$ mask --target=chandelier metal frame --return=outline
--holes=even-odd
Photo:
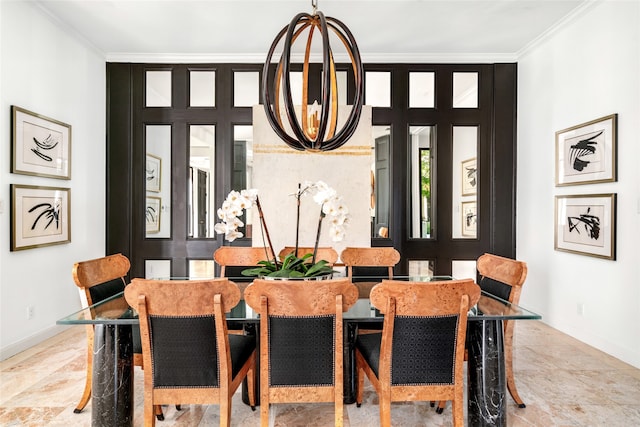
[[[277,135],[292,148],[302,151],[306,150],[319,152],[337,149],[346,143],[354,133],[360,120],[364,95],[364,74],[360,54],[354,37],[346,25],[337,19],[325,16],[322,12],[317,11],[317,2],[312,0],[313,14],[299,13],[278,33],[271,46],[264,64],[262,78],[262,91],[264,107],[269,123]],[[351,111],[344,125],[338,131],[337,127],[338,111],[338,95],[335,60],[329,41],[329,29],[335,34],[343,44],[350,58],[355,81],[355,93]],[[323,73],[321,91],[321,110],[317,120],[308,118],[308,86],[310,51],[315,29],[319,31],[322,37],[322,65]],[[292,97],[290,76],[291,66],[291,50],[295,40],[306,30],[308,30],[303,66],[303,75],[301,109],[302,121],[298,119]],[[278,62],[273,85],[269,78],[269,68],[276,49],[284,36],[284,41],[282,54]],[[284,109],[293,135],[288,133],[283,124],[280,97],[281,87],[283,91]],[[273,97],[271,91],[272,85],[274,90]]]

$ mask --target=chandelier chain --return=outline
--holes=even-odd
[[[312,10],[312,15],[316,15],[317,11],[317,0],[311,0]]]

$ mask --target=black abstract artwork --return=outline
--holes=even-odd
[[[600,217],[591,214],[591,208],[587,207],[586,213],[573,217],[569,216],[568,219],[569,232],[575,232],[580,235],[583,230],[592,240],[598,240],[600,236]]]
[[[35,230],[38,225],[38,223],[42,220],[47,223],[44,226],[44,230],[48,229],[52,224],[55,224],[55,229],[60,229],[60,201],[56,200],[53,204],[51,203],[40,203],[36,205],[29,209],[29,213],[40,211],[39,215],[36,218],[33,222],[31,226],[31,230]]]
[[[471,166],[469,167],[465,167],[467,181],[469,186],[474,187],[476,187],[476,180],[477,170],[476,166]]]
[[[32,152],[43,160],[49,162],[53,161],[53,157],[45,153],[48,152],[56,147],[60,143],[57,139],[50,134],[46,138],[39,140],[35,137],[32,137],[36,147],[30,148]]]
[[[582,139],[575,144],[570,146],[570,157],[573,169],[577,171],[582,171],[589,165],[590,161],[585,159],[585,157],[595,154],[597,147],[597,143],[596,139],[604,133],[601,131],[587,138]]]
[[[146,222],[154,224],[153,223],[157,222],[157,214],[156,209],[152,206],[147,206],[146,209]]]

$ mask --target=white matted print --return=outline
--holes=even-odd
[[[470,201],[466,202],[462,202],[461,207],[462,219],[462,235],[467,236],[476,237],[477,233],[477,205],[476,201]]]
[[[615,260],[616,238],[616,194],[578,195],[556,196],[555,205],[555,250],[563,251],[597,257],[606,259]]]
[[[160,229],[161,202],[161,197],[156,197],[150,196],[146,198],[145,217],[146,229],[146,233],[149,234],[159,233]]]
[[[44,246],[66,243],[71,242],[70,225],[70,189],[66,188],[32,186],[11,184],[11,243],[10,250],[14,251]]]
[[[461,170],[462,192],[463,196],[471,195],[475,195],[477,192],[477,162],[475,156],[474,158],[468,159],[461,162]]]
[[[63,179],[71,179],[71,126],[57,120],[40,115],[13,105],[11,109],[12,121],[12,154],[11,173],[31,175]]]
[[[616,171],[617,113],[582,124],[556,132],[556,186],[562,186],[616,181]]]
[[[157,156],[150,154],[146,154],[146,166],[145,170],[146,178],[146,191],[153,192],[160,192],[161,188],[161,158]]]

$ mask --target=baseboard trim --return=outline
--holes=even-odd
[[[0,348],[0,361],[5,360],[34,346],[66,330],[70,326],[55,325],[54,326],[44,329],[32,335],[4,347]]]

